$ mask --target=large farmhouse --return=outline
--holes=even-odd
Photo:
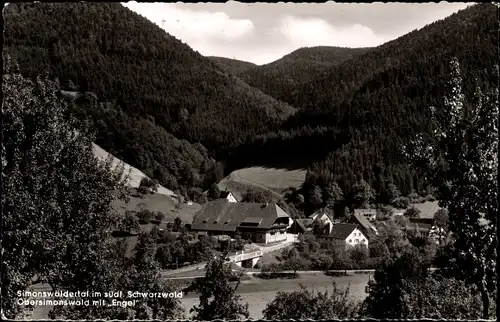
[[[368,238],[362,231],[357,224],[335,224],[331,229],[328,235],[321,236],[322,239],[331,240],[336,244],[340,246],[351,247],[349,246],[362,245],[368,247]]]
[[[284,241],[287,239],[287,229],[291,220],[288,214],[274,203],[247,203],[229,202],[225,199],[218,199],[207,203],[195,214],[191,228],[194,231],[207,233],[209,235],[227,235],[233,237],[238,233],[245,239],[258,243],[268,243]]]

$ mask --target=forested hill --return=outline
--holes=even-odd
[[[164,177],[172,178],[170,171],[175,166],[166,162],[172,159],[183,160],[179,141],[172,138],[168,133],[192,143],[200,142],[210,153],[237,145],[246,139],[274,128],[285,118],[295,111],[289,105],[282,103],[222,71],[214,62],[198,53],[148,20],[118,3],[101,3],[77,2],[73,3],[11,3],[4,10],[4,51],[17,61],[23,74],[29,78],[48,71],[51,78],[58,77],[62,89],[91,91],[103,102],[98,109],[80,110],[81,116],[94,120],[99,131],[97,144],[126,162],[144,171],[147,175],[159,178],[166,187],[172,188]],[[186,163],[185,175],[189,180],[200,181],[199,175],[207,169],[193,169]],[[204,147],[197,147],[195,151],[202,151]],[[166,159],[160,156],[174,154]]]
[[[260,89],[264,92],[276,98],[286,102],[292,94],[302,85],[327,73],[330,68],[350,59],[358,56],[370,50],[372,48],[351,48],[320,46],[315,47],[307,47],[298,49],[271,63],[247,69],[239,73],[239,77],[252,86]]]
[[[443,20],[435,22],[384,44],[356,58],[330,68],[326,75],[317,77],[299,88],[289,100],[293,106],[300,108],[308,108],[324,110],[331,110],[338,107],[342,103],[351,100],[354,96],[367,90],[373,91],[377,86],[376,78],[388,73],[405,70],[412,74],[397,75],[391,79],[385,78],[382,83],[386,86],[397,78],[408,79],[413,73],[416,77],[427,66],[433,65],[437,67],[446,65],[446,61],[453,55],[458,57],[462,61],[467,72],[471,69],[478,70],[485,66],[492,66],[492,59],[497,57],[491,49],[497,45],[496,40],[497,33],[493,32],[494,24],[498,24],[498,8],[492,4],[480,4],[460,11]],[[429,77],[439,74],[442,69],[431,70]]]
[[[253,63],[239,60],[222,57],[212,56],[208,56],[208,58],[215,62],[222,70],[228,73],[233,75],[237,75],[249,69],[256,67],[257,65]]]
[[[326,158],[310,167],[304,192],[317,196],[329,181],[337,181],[346,195],[353,195],[355,184],[363,177],[381,198],[386,194],[388,183],[395,183],[406,196],[414,189],[423,194],[427,192],[426,184],[418,173],[403,162],[400,153],[401,145],[418,132],[426,130],[430,120],[428,110],[429,106],[435,106],[438,112],[443,107],[443,96],[449,89],[449,64],[452,57],[457,57],[461,66],[466,94],[470,97],[476,84],[486,90],[498,85],[498,8],[492,4],[479,4],[461,11],[445,19],[408,34],[330,69],[330,73],[301,87],[293,102],[300,110],[290,118],[280,131],[256,138],[253,144],[240,147],[238,154],[242,157],[256,155],[256,151],[263,151],[260,157],[268,160],[274,157],[278,159],[283,151],[293,151],[287,158],[311,155],[317,151],[330,152]]]

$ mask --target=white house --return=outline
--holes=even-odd
[[[363,245],[368,247],[369,243],[368,238],[362,231],[357,224],[335,224],[331,229],[329,234],[321,237],[322,239],[332,240],[335,244],[342,245],[346,247],[351,247],[357,245]]]

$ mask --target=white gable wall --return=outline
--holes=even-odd
[[[358,244],[362,244],[366,245],[367,248],[368,246],[368,238],[357,228],[351,232],[351,233],[345,240],[346,245],[353,246],[357,245]]]
[[[233,195],[231,194],[233,193],[229,193],[227,197],[225,198],[230,202],[237,202],[237,201]]]

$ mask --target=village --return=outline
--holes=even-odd
[[[213,321],[264,320],[496,320],[497,305],[498,133],[498,4],[449,3],[405,4],[390,3],[354,4],[327,2],[321,4],[213,3],[124,3],[100,2],[51,3],[37,2],[7,3],[4,7],[2,173],[1,312],[5,319]]]
[[[190,245],[196,244],[200,239],[209,238],[215,240],[219,243],[225,242],[244,245],[235,248],[226,260],[233,263],[238,267],[249,269],[263,268],[266,264],[266,253],[277,254],[282,251],[289,249],[308,236],[314,236],[317,241],[324,243],[331,243],[334,247],[348,251],[353,249],[366,250],[365,258],[378,257],[377,253],[370,254],[370,246],[377,238],[379,233],[376,227],[390,221],[400,222],[405,233],[412,234],[423,240],[431,240],[437,245],[444,244],[448,235],[444,228],[444,224],[436,223],[434,216],[440,209],[436,201],[424,201],[406,209],[390,208],[386,207],[378,209],[342,209],[336,212],[329,207],[323,207],[304,218],[293,218],[275,202],[244,202],[241,192],[225,190],[219,192],[219,197],[198,206],[192,213],[192,221],[182,220],[178,217],[170,222],[150,220],[157,225],[152,234],[168,234],[174,239],[181,239],[182,234],[188,237]],[[176,264],[167,266],[169,270],[164,271],[164,275],[174,275],[179,278],[183,272],[198,271],[206,262],[195,263],[168,256]],[[141,226],[150,228],[155,226],[143,220],[142,225],[132,224],[120,226],[126,231]],[[426,212],[423,216],[418,216],[421,212],[417,207],[421,205]],[[185,201],[185,207],[193,206],[193,201]],[[179,204],[180,202],[175,195],[170,197]],[[376,269],[371,263],[367,269]],[[139,212],[136,216],[141,217]]]

